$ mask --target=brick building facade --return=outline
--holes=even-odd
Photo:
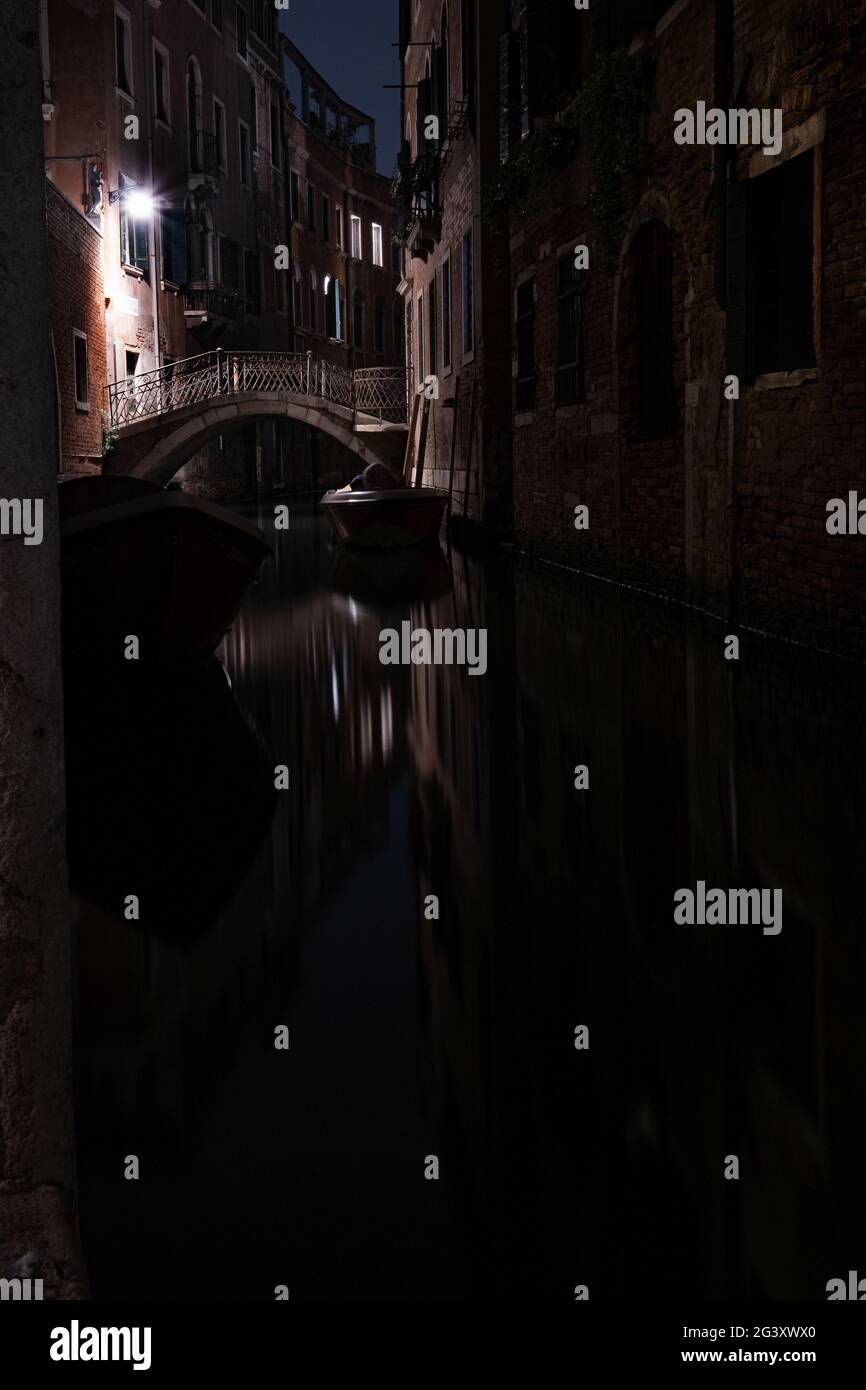
[[[71,471],[88,471],[99,466],[102,452],[102,390],[106,377],[106,327],[102,282],[103,239],[98,230],[73,206],[50,180],[45,183],[49,281],[48,285],[59,421],[58,444],[62,463]]]
[[[508,241],[506,229],[485,219],[483,209],[485,171],[495,166],[498,145],[497,104],[497,47],[504,12],[497,0],[402,0],[400,11],[404,90],[402,107],[403,143],[395,185],[398,225],[405,247],[404,294],[412,387],[417,391],[429,377],[437,377],[438,396],[432,399],[425,457],[424,482],[448,486],[456,417],[455,495],[470,515],[503,534],[511,529],[510,391]]]
[[[818,14],[807,0],[760,4],[755,0],[634,0],[575,13],[570,5],[513,0],[500,42],[501,205],[508,206],[511,267],[513,466],[516,538],[523,547],[568,565],[691,602],[748,625],[866,656],[861,596],[866,567],[859,537],[828,535],[826,503],[857,489],[866,419],[866,238],[863,234],[866,173],[862,112],[866,70],[866,6],[834,0]],[[768,157],[757,144],[677,144],[675,112],[706,108],[782,111],[781,146]],[[606,173],[625,149],[632,155],[619,180],[620,208]],[[589,266],[577,268],[576,246],[587,246]]]

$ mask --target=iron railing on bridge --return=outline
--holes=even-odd
[[[352,412],[353,425],[359,413],[377,418],[380,422],[403,423],[407,421],[407,377],[404,367],[387,367],[350,370],[338,364],[315,360],[307,353],[235,351],[215,350],[166,365],[158,370],[139,374],[108,386],[110,428],[116,429],[219,397],[250,393],[290,393],[324,401]]]

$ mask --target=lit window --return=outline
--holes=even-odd
[[[360,260],[362,256],[361,221],[360,217],[351,214],[350,222],[351,224],[351,254],[353,258]]]
[[[381,225],[372,223],[372,259],[375,266],[383,266],[383,238]]]

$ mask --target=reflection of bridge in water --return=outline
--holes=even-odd
[[[106,472],[130,474],[164,483],[214,436],[246,421],[277,416],[293,418],[329,434],[358,456],[363,464],[378,461],[393,463],[402,458],[407,430],[407,376],[403,367],[377,367],[352,370],[298,353],[214,350],[114,384],[109,387],[109,425],[117,434],[117,446],[105,463]]]

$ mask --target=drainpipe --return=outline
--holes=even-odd
[[[50,120],[54,112],[49,43],[49,27],[48,0],[40,0],[39,9],[39,23],[42,81],[42,113],[44,121]]]
[[[154,166],[154,135],[153,84],[155,79],[153,61],[153,26],[152,13],[148,12],[146,16],[145,89],[145,107],[148,135],[148,172],[151,197],[155,199]],[[160,346],[158,284],[157,277],[159,262],[160,218],[154,201],[151,235],[149,239],[149,254],[154,341],[154,354],[155,368],[160,371],[163,364]]]

